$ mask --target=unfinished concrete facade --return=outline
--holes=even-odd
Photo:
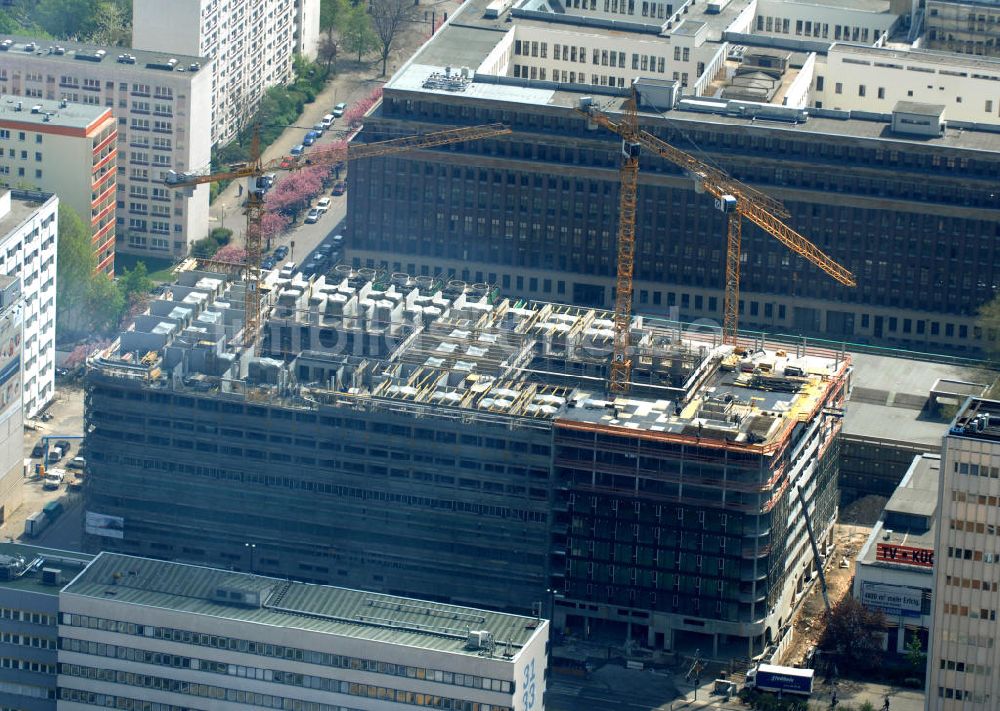
[[[240,346],[243,284],[221,273],[186,271],[135,326],[90,363],[87,390],[88,520],[114,522],[110,527],[88,527],[87,545],[430,598],[525,610],[549,600],[557,625],[669,649],[705,634],[708,647],[745,640],[749,653],[776,639],[815,563],[801,511],[806,504],[820,547],[828,544],[836,508],[837,437],[848,361],[836,353],[786,352],[757,343],[734,349],[660,321],[634,319],[635,367],[630,395],[607,398],[604,383],[612,346],[611,314],[583,308],[503,298],[488,285],[346,270],[337,279],[263,276],[267,316],[259,356]]]

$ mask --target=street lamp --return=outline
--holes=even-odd
[[[249,569],[251,574],[255,573],[254,572],[254,555],[256,547],[256,544],[252,543],[245,543],[245,547],[248,551],[250,564]]]

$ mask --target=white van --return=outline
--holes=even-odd
[[[335,121],[335,116],[332,114],[328,114],[323,116],[320,123],[322,123],[324,129],[328,129],[332,126]]]

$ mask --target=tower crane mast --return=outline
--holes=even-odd
[[[590,121],[622,137],[624,155],[621,171],[617,289],[615,319],[615,349],[608,388],[614,393],[627,393],[631,364],[628,348],[635,247],[635,221],[638,168],[638,146],[647,149],[684,170],[714,199],[718,209],[728,215],[723,337],[725,343],[736,345],[738,327],[742,217],[748,219],[795,253],[809,261],[841,284],[851,287],[857,286],[853,274],[803,236],[782,221],[791,215],[780,201],[731,177],[722,170],[709,165],[648,132],[639,128],[637,120],[638,95],[634,89],[623,106],[621,119],[616,121],[589,103],[582,103],[578,111]],[[623,302],[623,283],[627,288],[627,302]],[[627,351],[620,353],[620,345]]]

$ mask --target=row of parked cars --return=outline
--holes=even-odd
[[[300,271],[307,276],[325,272],[341,258],[343,246],[343,235],[334,235],[317,246],[302,266]]]
[[[323,134],[326,131],[333,127],[335,121],[343,115],[347,107],[347,103],[341,102],[336,105],[330,113],[325,115],[321,120],[313,125],[312,129],[305,134],[301,143],[293,147],[290,151],[291,155],[295,156],[302,155],[306,148],[315,144]]]

